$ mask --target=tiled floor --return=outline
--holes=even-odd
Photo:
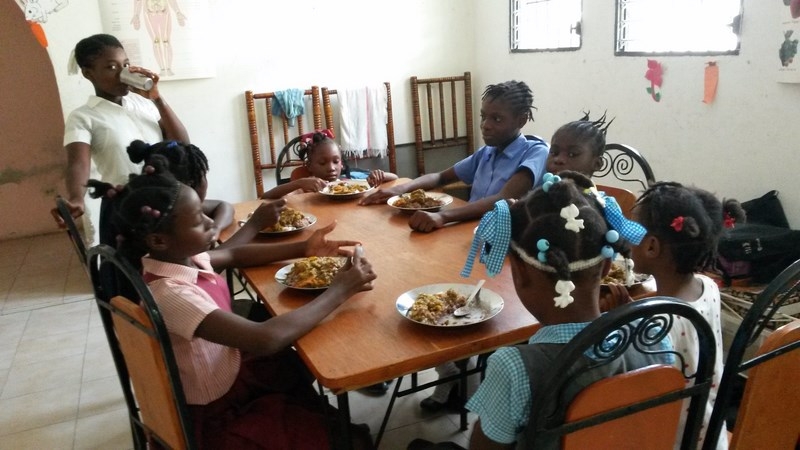
[[[0,242],[0,449],[130,449],[132,444],[124,402],[87,277],[65,234],[56,234]],[[466,446],[470,431],[462,432],[458,429],[458,415],[422,415],[417,403],[428,394],[422,392],[398,399],[379,449],[404,449],[413,438],[420,437],[434,441],[450,440]],[[350,395],[352,418],[355,423],[367,423],[375,434],[378,430],[390,396],[368,397],[357,392]],[[435,372],[429,370],[421,373],[421,382],[433,379]]]

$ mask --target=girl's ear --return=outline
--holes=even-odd
[[[660,241],[658,238],[648,233],[639,245],[644,255],[649,258],[657,258],[661,255],[662,251]]]
[[[603,164],[603,159],[602,155],[594,157],[593,168],[594,171],[598,171],[602,168]]]
[[[94,82],[93,77],[89,69],[84,67],[82,67],[80,68],[82,76],[91,82]]]
[[[148,249],[157,251],[161,252],[165,250],[169,247],[169,237],[162,233],[151,233],[146,236],[144,240],[146,245]]]

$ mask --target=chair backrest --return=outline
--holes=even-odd
[[[761,436],[762,444],[755,447],[788,448],[798,444],[799,431],[797,374],[800,342],[797,338],[797,323],[792,322],[771,334],[754,356],[745,359],[745,352],[759,337],[764,329],[781,307],[800,296],[800,260],[795,262],[778,275],[758,296],[741,322],[734,336],[728,353],[707,432],[704,448],[712,448],[708,442],[715,442],[720,433],[726,432],[723,428],[728,411],[734,403],[734,398],[737,394],[737,378],[746,373],[748,377],[738,416],[745,421],[741,424],[738,418],[734,427],[734,436],[742,424],[741,433]],[[765,416],[763,420],[754,420],[753,413],[764,406],[756,406],[764,401],[770,412],[762,411]],[[783,446],[765,445],[772,441],[788,443]],[[784,415],[791,417],[788,423],[782,419]],[[762,386],[761,383],[774,384],[774,386]],[[778,374],[785,369],[787,374]],[[746,437],[740,437],[741,443]],[[761,394],[765,398],[757,398]]]
[[[597,190],[604,192],[609,196],[613,196],[619,205],[625,217],[632,219],[632,211],[637,200],[637,196],[629,190],[617,187],[604,185],[597,185]]]
[[[628,145],[611,143],[605,146],[605,150],[602,159],[602,168],[593,174],[593,179],[601,181],[603,185],[623,183],[623,186],[635,186],[635,192],[641,190],[645,190],[656,181],[653,171],[645,158],[640,151]]]
[[[770,448],[798,448],[800,444],[800,387],[798,387],[798,376],[800,369],[800,319],[782,326],[766,338],[755,357],[770,357],[775,351],[781,355],[754,366],[749,370],[730,445],[731,449]]]
[[[193,429],[169,336],[158,308],[147,286],[136,270],[109,246],[99,245],[88,250],[89,266],[98,307],[126,401],[133,435],[135,448],[140,449],[152,448],[154,442],[166,448],[179,449],[195,448]]]
[[[75,221],[70,212],[65,200],[60,196],[56,198],[56,206],[59,215],[66,225],[66,231],[75,251],[88,275],[87,251],[83,236],[78,229]]]
[[[245,92],[246,108],[257,197],[261,197],[264,193],[263,170],[276,169],[278,162],[278,153],[292,138],[303,134],[308,131],[322,128],[321,109],[319,91],[315,85],[303,92],[306,105],[306,113],[297,117],[295,126],[290,125],[290,121],[283,115],[279,117],[273,116],[272,112],[276,99],[276,92],[255,93],[249,90]],[[309,117],[309,110],[311,118],[311,130],[306,130],[305,118]],[[312,108],[308,108],[309,101]],[[261,104],[263,108],[256,107]]]
[[[275,171],[276,181],[276,185],[284,184],[292,180],[292,171],[303,164],[303,160],[300,156],[300,136],[297,136],[289,141],[282,149],[278,156]]]
[[[702,425],[703,416],[711,385],[716,347],[712,330],[702,315],[688,304],[666,297],[655,297],[621,305],[593,321],[560,350],[549,367],[542,369],[542,383],[533,394],[530,421],[526,430],[528,442],[536,448],[560,436],[563,448],[673,448],[676,436],[680,436],[681,448],[695,448]],[[695,373],[684,373],[671,366],[648,364],[646,369],[633,371],[631,355],[638,356],[639,363],[658,355],[676,357],[681,366],[682,356],[674,350],[662,350],[659,346],[677,318],[684,318],[692,324],[697,333],[699,345],[698,365]],[[684,398],[690,398],[684,429],[679,435],[678,428]],[[610,364],[618,365],[617,373],[593,383],[599,371],[610,371]],[[587,351],[595,355],[591,358],[586,358]],[[651,355],[643,359],[642,353]],[[585,388],[576,392],[585,383]]]
[[[387,141],[387,156],[389,160],[389,171],[393,173],[397,173],[396,153],[396,148],[394,132],[393,109],[391,91],[391,86],[389,82],[384,82],[387,96],[387,121],[386,125]],[[325,123],[325,128],[336,132],[335,127],[333,100],[334,95],[338,96],[338,90],[326,87],[321,87],[322,106]]]
[[[472,154],[475,149],[474,138],[471,72],[466,72],[461,76],[426,78],[411,77],[412,110],[415,135],[417,170],[419,175],[425,174],[425,151],[464,146],[466,155]]]

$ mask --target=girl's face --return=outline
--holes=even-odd
[[[333,142],[323,142],[317,144],[311,153],[307,166],[312,175],[318,178],[328,181],[336,181],[340,176],[343,165],[341,152],[337,144]]]
[[[123,68],[129,65],[129,61],[124,49],[113,47],[106,47],[101,54],[95,57],[92,61],[90,67],[82,68],[83,76],[93,84],[97,96],[111,100],[127,95],[130,89],[128,86],[120,81],[120,74]]]
[[[202,203],[195,190],[183,184],[173,209],[172,228],[169,232],[163,233],[167,246],[165,251],[173,261],[191,257],[208,250],[215,244],[218,236],[218,230],[212,219],[203,213]]]
[[[551,141],[550,148],[546,163],[546,170],[551,173],[555,174],[565,170],[577,171],[590,178],[596,170],[599,170],[602,164],[602,158],[593,154],[589,143],[577,138],[568,130],[558,130],[553,137]]]
[[[496,147],[507,143],[520,134],[521,129],[525,124],[527,120],[527,116],[514,113],[507,101],[499,99],[491,99],[487,98],[482,101],[481,110],[481,122],[480,122],[482,137],[487,146]]]

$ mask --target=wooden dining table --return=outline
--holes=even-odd
[[[484,266],[476,263],[470,278],[460,277],[478,220],[453,224],[429,233],[414,232],[408,225],[409,214],[385,204],[364,206],[358,205],[358,198],[338,199],[317,192],[286,195],[287,206],[316,217],[314,225],[298,232],[258,236],[257,241],[275,243],[307,239],[314,231],[334,221],[337,225],[327,238],[360,241],[377,277],[372,290],[356,294],[295,343],[295,348],[319,383],[336,395],[343,423],[350,423],[347,392],[388,380],[527,340],[538,328],[538,322],[522,305],[515,291],[509,265],[505,264],[500,274],[491,278],[486,275]],[[505,306],[497,315],[483,322],[461,327],[429,326],[414,322],[397,312],[396,301],[405,292],[428,284],[449,283],[475,284],[482,278],[487,279],[484,288],[501,295]],[[310,302],[319,292],[288,288],[275,279],[276,272],[293,261],[279,261],[272,264],[241,269],[240,273],[273,315],[280,315]],[[244,220],[261,202],[257,200],[235,204],[236,221]],[[222,232],[221,239],[226,240],[237,228],[232,226]],[[455,198],[446,209],[466,204]],[[386,187],[409,180],[401,179],[382,186]]]

